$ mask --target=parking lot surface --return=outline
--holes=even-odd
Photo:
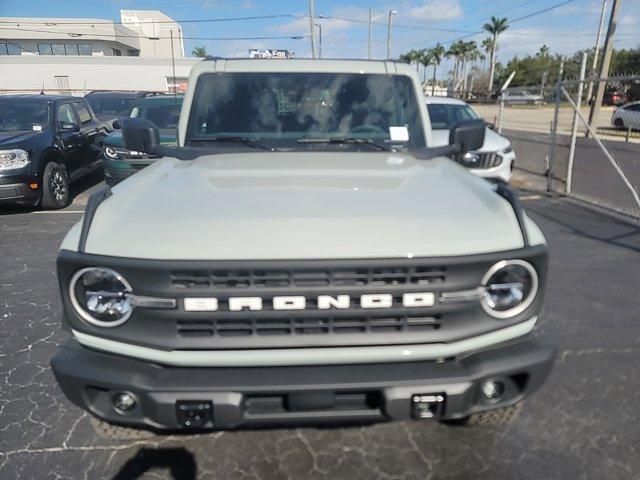
[[[0,216],[0,374],[3,392],[0,396],[0,478],[94,479],[99,478],[250,478],[449,479],[635,479],[640,477],[640,431],[637,426],[640,419],[640,324],[637,317],[640,307],[640,230],[563,200],[520,193],[531,217],[541,226],[550,244],[551,262],[546,305],[540,330],[556,344],[559,353],[553,373],[541,390],[529,399],[520,417],[510,427],[473,429],[414,422],[379,424],[374,426],[326,429],[304,428],[210,433],[206,435],[155,437],[133,441],[104,440],[96,435],[89,416],[68,402],[55,383],[48,364],[56,346],[69,336],[60,326],[61,309],[55,272],[55,253],[66,231],[80,218],[86,196],[81,195],[68,209],[55,212],[13,212]]]

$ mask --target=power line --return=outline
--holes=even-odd
[[[222,41],[245,40],[299,40],[305,38],[307,35],[288,35],[286,36],[265,36],[243,37],[189,37],[181,36],[182,39],[193,40],[213,40]],[[67,35],[72,38],[93,37],[103,37],[107,34],[67,32],[60,31],[58,32],[53,32],[59,35]],[[156,39],[170,39],[170,36],[142,37],[139,35],[130,35],[114,34],[114,38],[147,38],[155,40]],[[39,33],[53,33],[49,31],[30,29],[7,27],[0,26],[0,30],[25,31]]]
[[[323,15],[318,17],[318,19],[335,20],[340,20],[352,23],[369,24],[369,19],[357,19],[344,17],[332,16],[327,16]],[[429,26],[429,31],[436,31],[458,33],[473,33],[469,30],[450,29],[442,28],[432,28]],[[425,31],[425,26],[413,26],[398,24],[393,23],[393,28],[408,29]],[[372,25],[387,26],[385,22],[372,21]]]

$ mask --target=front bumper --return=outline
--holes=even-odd
[[[481,177],[500,180],[506,183],[510,182],[512,175],[513,168],[516,158],[515,152],[511,152],[506,154],[500,154],[502,157],[502,162],[498,166],[490,168],[480,169],[471,169],[471,172]]]
[[[90,350],[71,340],[59,348],[51,363],[54,374],[64,392],[71,401],[100,418],[112,423],[170,430],[193,429],[193,423],[185,421],[185,408],[206,408],[206,415],[199,417],[198,428],[203,430],[285,425],[366,423],[417,418],[414,398],[439,398],[433,409],[434,417],[444,419],[461,418],[474,412],[513,404],[539,388],[549,374],[556,349],[532,334],[515,341],[462,357],[436,361],[422,361],[376,364],[250,367],[165,367],[152,363]],[[484,401],[479,393],[481,384],[488,379],[501,380],[505,385],[504,395],[496,402]],[[136,400],[136,406],[128,412],[117,412],[112,405],[113,397],[120,392],[130,393]]]
[[[113,186],[121,182],[150,164],[155,160],[150,158],[140,159],[135,159],[113,160],[103,156],[103,163],[105,175],[105,180],[108,185]]]
[[[40,196],[40,191],[31,189],[27,183],[20,182],[18,183],[0,183],[0,205],[12,204],[21,205],[32,205],[36,204]]]

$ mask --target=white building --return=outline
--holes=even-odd
[[[102,19],[80,18],[73,19],[57,18],[0,17],[0,94],[39,92],[43,89],[48,93],[66,93],[81,95],[92,90],[125,90],[170,91],[175,86],[180,90],[184,89],[191,68],[200,59],[185,59],[182,30],[179,24],[160,11],[121,10],[121,23]]]

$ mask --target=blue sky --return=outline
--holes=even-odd
[[[316,14],[334,18],[318,20],[323,24],[323,49],[325,57],[364,57],[367,53],[367,25],[337,18],[366,20],[370,4],[381,23],[386,22],[385,12],[391,9],[398,10],[393,31],[393,55],[410,49],[430,47],[438,41],[447,44],[464,36],[481,42],[485,35],[472,36],[491,15],[504,16],[512,20],[562,2],[555,0],[316,0]],[[215,18],[287,14],[304,16],[308,7],[307,0],[129,0],[0,0],[0,16],[92,17],[119,20],[119,9],[158,9],[177,20],[199,20]],[[544,42],[551,47],[552,52],[571,53],[578,49],[593,46],[602,0],[575,0],[570,3],[540,15],[514,23],[502,37],[499,57],[504,60],[516,54],[535,53]],[[272,19],[213,23],[183,23],[186,51],[190,53],[194,46],[205,46],[209,54],[225,56],[244,56],[249,48],[285,48],[295,50],[298,56],[308,56],[310,51],[308,39],[249,40],[221,41],[190,39],[217,36],[292,36],[308,34],[308,18],[285,17]],[[622,0],[617,48],[640,47],[640,0]],[[382,58],[386,51],[386,27],[381,24],[374,27],[373,57]]]

